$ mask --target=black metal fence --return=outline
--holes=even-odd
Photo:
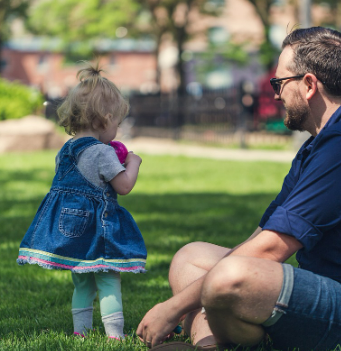
[[[220,128],[231,130],[235,130],[239,125],[242,112],[242,107],[239,101],[238,92],[235,88],[223,91],[205,92],[199,96],[190,96],[192,95],[179,96],[175,94],[147,96],[139,95],[131,96],[130,101],[131,107],[130,114],[135,120],[136,126],[150,127],[175,128],[192,125],[199,126],[216,126]]]
[[[253,132],[258,131],[279,134],[288,133],[283,124],[283,108],[281,103],[273,100],[273,92],[264,92],[256,94],[245,93],[239,88],[230,88],[222,90],[205,91],[199,96],[186,95],[181,97],[175,94],[149,96],[135,95],[130,98],[131,109],[129,114],[135,121],[136,133],[145,133],[149,126],[149,134],[154,129],[160,133],[166,130],[175,137],[179,137],[181,133],[194,133],[198,134],[202,133],[220,136],[234,134],[238,132]]]
[[[129,113],[129,117],[123,127],[129,136],[151,136],[192,139],[217,142],[231,140],[235,135],[256,132],[265,132],[275,134],[286,134],[287,132],[283,125],[283,113],[282,104],[273,100],[273,93],[248,94],[236,87],[227,89],[210,91],[204,91],[199,95],[186,95],[180,96],[176,94],[146,95],[132,95],[129,99],[131,108]],[[62,100],[54,100],[47,105],[46,112],[48,118],[56,118],[56,107]]]

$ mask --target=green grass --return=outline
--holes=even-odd
[[[279,190],[284,177],[291,165],[282,163],[221,161],[180,157],[144,156],[138,181],[132,193],[119,199],[120,203],[132,213],[142,232],[148,249],[147,274],[122,274],[122,288],[125,319],[125,332],[130,335],[124,345],[108,341],[104,334],[99,311],[98,301],[95,302],[94,324],[95,332],[86,339],[74,338],[71,313],[71,300],[73,286],[69,272],[45,270],[37,266],[17,266],[16,261],[19,244],[40,203],[50,186],[54,173],[54,151],[0,155],[0,278],[0,350],[145,350],[134,333],[140,320],[151,307],[171,296],[167,275],[170,262],[175,252],[185,244],[194,241],[206,241],[229,247],[233,247],[249,236],[257,226],[261,215]]]

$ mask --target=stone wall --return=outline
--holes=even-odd
[[[26,151],[31,151],[47,149],[60,149],[64,143],[66,138],[57,131],[54,123],[39,116],[30,115],[20,119],[0,121],[0,153]]]

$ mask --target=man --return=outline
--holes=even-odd
[[[341,33],[321,27],[295,30],[286,37],[283,43],[275,78],[271,79],[276,99],[282,101],[286,109],[285,125],[290,129],[310,132],[312,136],[303,145],[294,159],[281,191],[265,212],[258,228],[249,239],[232,250],[207,243],[192,243],[179,250],[174,257],[170,268],[169,279],[174,296],[168,300],[153,307],[145,316],[137,329],[137,333],[149,347],[161,350],[214,349],[218,346],[230,343],[248,346],[256,345],[269,335],[276,349],[331,350],[341,343],[341,109]],[[190,336],[193,346],[182,343],[168,343],[160,344],[184,316],[184,328]],[[301,268],[296,268],[284,263],[295,252]]]

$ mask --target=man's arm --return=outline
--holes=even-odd
[[[231,255],[247,256],[260,258],[267,259],[278,262],[283,262],[286,260],[296,252],[304,246],[296,239],[292,236],[268,230],[264,230],[258,234],[248,240],[231,252]]]
[[[247,242],[251,240],[256,237],[256,236],[262,232],[262,228],[261,227],[257,227],[257,228],[249,238],[245,241],[241,243],[229,251],[225,256],[226,257],[232,254],[232,252],[233,252],[243,245]]]
[[[206,275],[204,275],[183,290],[166,301],[155,306],[148,312],[142,320],[137,329],[137,334],[146,342],[151,340],[154,346],[163,341],[167,335],[171,333],[180,320],[182,316],[201,307],[200,301],[202,285]],[[303,246],[293,237],[283,234],[270,231],[262,231],[260,227],[243,243],[230,251],[228,255],[235,255],[257,257],[272,260],[279,262],[283,262]]]

